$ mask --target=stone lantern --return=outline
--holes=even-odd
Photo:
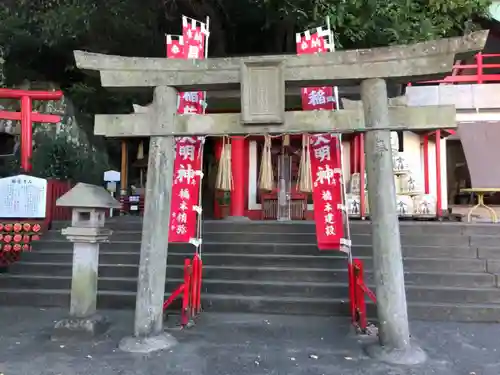
[[[62,234],[66,236],[69,241],[73,243],[73,260],[70,309],[70,317],[58,322],[55,327],[54,336],[82,335],[91,336],[104,332],[109,326],[105,318],[96,314],[98,272],[99,244],[103,242],[107,242],[112,231],[104,227],[106,213],[112,208],[120,208],[119,203],[103,187],[82,183],[78,183],[75,187],[58,199],[56,205],[60,207],[72,207],[72,225],[62,230]]]

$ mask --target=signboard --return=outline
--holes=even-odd
[[[24,219],[45,218],[46,210],[47,180],[25,175],[19,175],[0,179],[0,218],[15,218]]]
[[[103,180],[107,182],[119,182],[121,178],[121,175],[119,171],[111,170],[104,172]]]

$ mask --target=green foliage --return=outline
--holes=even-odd
[[[490,0],[140,0],[1,0],[0,5],[0,42],[1,56],[5,61],[3,68],[7,85],[17,84],[25,79],[56,82],[72,100],[82,116],[91,116],[96,113],[130,113],[132,103],[144,104],[151,100],[150,93],[138,95],[111,93],[101,88],[98,77],[84,75],[75,66],[72,50],[81,49],[99,53],[161,57],[165,56],[165,33],[180,33],[182,13],[200,20],[210,15],[211,25],[210,47],[220,55],[295,52],[295,32],[324,24],[327,16],[330,20],[335,33],[337,47],[344,49],[373,47],[420,41],[436,38],[460,35],[477,27],[474,22],[485,17]],[[38,161],[41,174],[81,180],[91,175],[92,167],[78,175],[87,161],[76,162],[74,149],[64,148],[62,140],[58,138],[52,146],[40,145],[35,152],[38,157],[46,149],[49,156]],[[82,155],[89,155],[88,151],[80,149]],[[49,159],[56,165],[49,168]]]
[[[486,12],[491,0],[345,0],[341,1],[321,0],[295,0],[291,1],[275,0],[260,0],[265,9],[270,11],[278,19],[292,18],[300,30],[324,24],[325,17],[329,17],[336,35],[338,47],[348,48],[372,47],[407,43],[460,35],[472,30],[476,27],[473,21],[486,16]]]
[[[60,133],[53,137],[45,133],[41,132],[36,135],[36,141],[37,146],[33,152],[32,163],[32,174],[38,177],[50,179],[67,180],[75,182],[83,182],[100,185],[102,182],[103,173],[109,169],[107,157],[104,153],[92,150],[86,145],[78,145],[69,140],[66,134]]]

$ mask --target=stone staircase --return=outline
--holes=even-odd
[[[202,300],[204,310],[209,311],[331,315],[348,315],[347,257],[339,252],[321,252],[317,249],[314,224],[305,222],[288,223],[266,222],[233,223],[217,221],[209,221],[204,224],[204,241],[203,252],[204,272]],[[401,222],[401,228],[409,311],[411,317],[417,319],[468,321],[500,321],[500,291],[496,274],[500,272],[500,225],[416,222]],[[72,246],[58,232],[66,223],[57,223],[54,229],[44,235],[31,252],[23,254],[21,261],[12,266],[7,273],[0,274],[0,304],[39,306],[69,306],[71,276]],[[140,246],[141,222],[138,218],[119,218],[108,224],[115,230],[110,243],[101,245],[99,279],[99,308],[134,308]],[[352,227],[353,256],[365,261],[367,283],[373,287],[370,226],[367,222],[353,222]],[[192,257],[193,249],[192,245],[174,244],[169,247],[166,290],[170,292],[182,282],[183,262],[186,257]],[[375,313],[374,306],[370,306],[371,314]]]

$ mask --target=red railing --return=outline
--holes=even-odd
[[[475,64],[463,64],[460,62],[454,65],[452,74],[441,80],[436,80],[420,82],[418,83],[433,84],[446,84],[469,83],[476,83],[480,84],[490,82],[500,82],[500,74],[486,72],[485,70],[492,69],[500,70],[500,63],[485,63],[485,60],[495,58],[500,61],[500,54],[485,54],[481,52],[475,55]]]
[[[349,290],[350,304],[352,323],[363,332],[365,332],[368,324],[365,296],[368,296],[372,302],[376,304],[377,300],[375,294],[366,286],[364,278],[364,266],[362,261],[358,259],[353,259],[352,262],[348,264]]]
[[[195,317],[201,312],[201,296],[202,274],[202,261],[198,254],[195,254],[192,261],[188,259],[185,259],[184,268],[184,280],[182,284],[177,287],[163,305],[163,311],[167,310],[173,303],[177,299],[182,296],[181,320],[180,321],[182,327],[184,327]]]

